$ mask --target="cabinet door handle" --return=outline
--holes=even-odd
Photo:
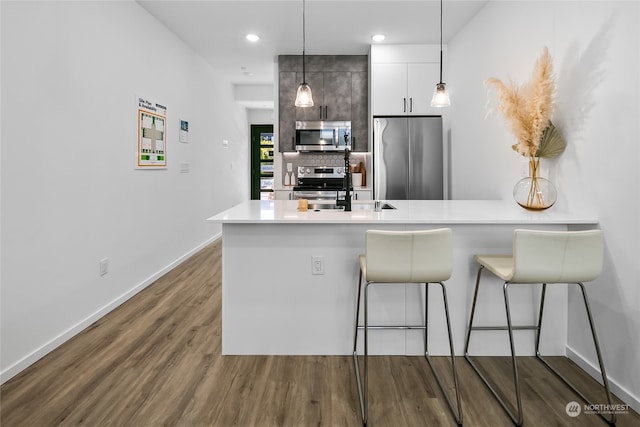
[[[413,108],[413,101],[412,97],[408,99],[410,100],[409,104],[410,106],[409,108],[409,112],[412,112]]]
[[[404,98],[403,99],[403,112],[407,113],[407,101],[406,97]]]
[[[324,117],[326,120],[328,117],[328,106],[325,106]]]
[[[320,119],[324,118],[322,117],[323,115],[323,111],[322,106],[319,106],[319,113]]]

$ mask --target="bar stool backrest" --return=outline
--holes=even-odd
[[[441,282],[450,278],[452,271],[452,231],[448,228],[414,231],[395,231],[367,230],[366,235],[366,280],[374,282],[401,283],[416,283]]]
[[[512,282],[517,283],[566,283],[587,282],[593,280],[599,276],[602,270],[603,260],[603,234],[601,230],[574,231],[545,231],[516,229],[514,233],[513,248],[514,268]]]

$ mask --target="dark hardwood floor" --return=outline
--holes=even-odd
[[[121,306],[0,387],[0,423],[3,427],[36,426],[356,426],[361,424],[351,356],[221,356],[221,241],[216,241]],[[426,363],[422,357],[376,356],[370,363],[370,426],[451,426],[455,423]],[[598,415],[584,414],[571,419],[564,409],[568,401],[582,402],[533,357],[520,357],[525,426],[607,426]],[[463,358],[457,358],[463,403],[464,426],[512,426],[509,419]],[[592,379],[566,358],[553,358],[563,371],[592,393],[597,404],[606,402]],[[484,370],[508,390],[511,383],[509,358],[480,358]],[[640,416],[629,409],[629,414],[619,415],[619,426],[640,426]],[[447,358],[435,358],[437,364],[446,370]]]

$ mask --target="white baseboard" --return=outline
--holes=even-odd
[[[602,383],[602,376],[599,368],[587,360],[579,353],[567,345],[567,357],[574,362],[581,368],[600,383]],[[614,394],[625,403],[629,405],[635,412],[640,412],[640,398],[639,398],[614,381],[609,377],[608,379],[610,390]],[[595,403],[599,403],[606,404],[606,402],[592,402]],[[605,363],[605,370],[607,367]]]
[[[55,349],[122,304],[157,280],[159,278],[202,249],[222,236],[220,232],[209,239],[178,258],[166,266],[150,276],[128,291],[54,338],[6,369],[0,373],[0,384],[4,383]]]

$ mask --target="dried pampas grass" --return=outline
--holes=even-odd
[[[550,121],[554,110],[555,82],[555,77],[553,73],[552,59],[546,46],[543,53],[536,63],[530,81],[520,86],[510,80],[508,85],[495,78],[486,79],[485,84],[494,88],[496,93],[496,98],[499,103],[495,110],[504,117],[517,141],[512,148],[523,156],[554,157],[560,154],[564,149],[564,141]],[[544,140],[546,147],[551,139],[553,139],[551,147],[540,150],[542,144]]]

